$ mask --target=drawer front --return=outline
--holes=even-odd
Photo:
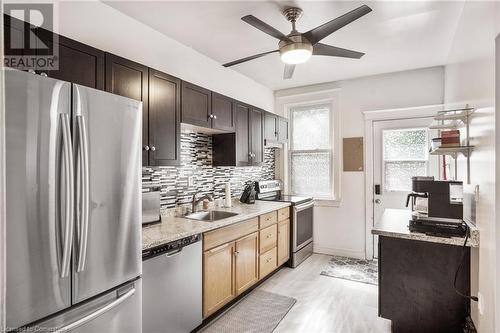
[[[261,215],[259,218],[260,226],[259,225],[260,229],[261,229],[265,228],[273,224],[277,223],[278,219],[277,218],[277,211],[274,211],[269,213]]]
[[[270,273],[275,269],[277,268],[277,249],[276,247],[260,255],[259,262],[259,279],[261,279]]]
[[[279,210],[278,211],[278,221],[282,221],[288,219],[290,216],[290,208],[288,207],[284,208],[283,208]]]
[[[260,252],[261,254],[268,251],[273,248],[277,246],[277,223],[259,231],[260,248]]]
[[[258,217],[252,219],[237,223],[211,231],[204,233],[203,246],[204,250],[208,250],[223,244],[237,239],[252,233],[258,230]]]

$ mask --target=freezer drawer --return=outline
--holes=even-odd
[[[26,329],[27,332],[49,332],[96,333],[142,333],[142,280],[138,279],[117,289],[74,307],[60,315],[46,321],[42,322],[35,326]]]

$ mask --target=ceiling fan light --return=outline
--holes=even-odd
[[[300,40],[293,43],[282,43],[280,46],[280,53],[281,59],[284,63],[289,64],[300,64],[305,62],[311,57],[313,49],[312,45],[308,41],[304,41]],[[289,38],[303,38],[300,36],[293,36]]]
[[[282,53],[281,55],[281,59],[284,63],[289,64],[299,64],[304,63],[311,57],[312,53],[310,50],[306,49],[293,49],[295,50],[290,50]]]

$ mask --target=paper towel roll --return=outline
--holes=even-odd
[[[231,192],[230,183],[226,183],[225,186],[225,206],[227,207],[231,207],[232,200],[231,199]]]

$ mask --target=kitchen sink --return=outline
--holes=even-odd
[[[185,216],[185,218],[190,219],[208,222],[212,222],[230,217],[238,215],[237,213],[228,212],[224,211],[219,211],[214,210],[210,211],[203,211],[190,214]]]

